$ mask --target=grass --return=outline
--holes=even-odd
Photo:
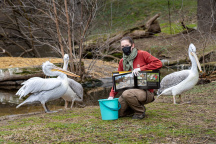
[[[104,5],[98,12],[98,14],[96,18],[97,28],[91,33],[93,34],[114,33],[133,27],[138,24],[145,22],[151,17],[158,13],[162,14],[161,15],[159,19],[158,18],[160,24],[165,25],[167,27],[161,30],[165,32],[169,31],[169,22],[168,15],[169,11],[168,6],[168,1],[166,0],[129,0],[119,1],[108,0]],[[196,0],[185,1],[179,0],[173,0],[171,1],[170,2],[170,13],[171,13],[170,17],[171,19],[173,32],[176,33],[179,31],[180,26],[176,27],[176,25],[180,25],[180,20],[184,19],[185,24],[189,27],[193,27],[197,25],[193,23],[196,16],[197,2]]]
[[[161,26],[161,32],[165,34],[177,34],[183,31],[183,30],[182,26],[178,23],[171,23],[171,28],[170,30],[170,25],[167,23],[163,23],[159,25]],[[192,28],[196,27],[198,25],[194,24],[189,24],[191,25],[187,25],[187,27]]]
[[[161,96],[160,98],[153,103],[146,105],[147,109],[146,116],[143,120],[134,120],[129,117],[121,118],[114,121],[103,121],[101,118],[99,106],[90,106],[83,108],[74,108],[73,110],[61,111],[57,113],[45,114],[44,113],[33,116],[25,116],[18,118],[4,120],[0,121],[0,142],[3,143],[216,143],[216,135],[215,104],[214,92],[216,83],[212,83],[209,84],[196,86],[191,90],[187,92],[183,95],[184,101],[192,100],[192,104],[178,105],[172,104],[172,97]],[[204,98],[208,96],[208,99]]]

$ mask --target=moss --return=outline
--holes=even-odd
[[[115,53],[111,55],[118,58],[122,58],[123,57],[123,53]]]
[[[93,56],[92,52],[87,52],[87,55],[86,53],[85,58],[90,59],[94,58],[93,57]]]
[[[82,83],[82,86],[86,88],[90,88],[97,87],[101,86],[103,83],[101,80],[97,79],[86,79],[84,83]]]
[[[16,73],[13,74],[20,75],[25,75],[38,73],[38,71],[34,71],[30,70],[26,71],[28,70],[24,70],[24,71]]]
[[[162,29],[161,30],[162,33],[169,34],[176,34],[182,32],[184,30],[180,24],[172,23],[171,24],[171,28],[170,30],[170,25],[168,23],[165,23],[161,24]]]

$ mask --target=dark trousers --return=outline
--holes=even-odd
[[[121,105],[121,109],[119,111],[119,116],[121,117],[129,115],[134,113],[135,114],[142,114],[146,111],[145,110],[144,104],[150,103],[150,102],[154,101],[154,94],[148,91],[149,90],[135,89],[127,89],[129,90],[125,90],[119,98],[118,102],[119,101]]]

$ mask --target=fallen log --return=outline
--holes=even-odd
[[[45,77],[45,76],[42,70],[41,66],[35,66],[33,67],[27,67],[17,68],[19,67],[15,68],[10,68],[0,69],[0,85],[4,85],[21,84],[16,82],[16,81],[22,80],[26,80],[32,77]],[[62,64],[60,63],[55,63],[55,65],[61,67]]]
[[[201,62],[203,62],[203,58],[205,63],[212,62],[216,61],[216,50],[213,50],[209,52],[204,54],[204,56],[200,57],[199,60]]]
[[[0,83],[1,81],[3,85],[3,81],[5,85],[6,84],[8,83],[5,81],[13,81],[20,80],[24,80],[28,79],[32,77],[44,77],[44,75],[42,71],[41,66],[37,66],[39,67],[34,67],[18,68],[12,68],[4,69],[0,69]]]
[[[151,35],[158,33],[162,32],[161,31],[159,23],[157,20],[157,19],[160,15],[161,14],[157,14],[151,18],[144,24],[139,25],[137,26],[124,31],[110,38],[106,41],[106,44],[110,45],[121,39],[123,37],[127,35],[128,36],[129,36],[134,39],[139,38],[145,37],[149,37]]]
[[[125,36],[129,36],[134,39],[148,37],[157,33],[160,33],[161,31],[159,23],[157,20],[157,19],[160,15],[161,14],[157,14],[151,18],[145,23],[143,22],[137,26],[130,28],[124,31],[118,33],[105,39],[101,38],[101,37],[96,40],[91,40],[87,42],[86,43],[85,48],[82,55],[87,56],[89,52],[90,54],[91,52],[95,53],[95,56],[103,57],[107,57],[115,59],[119,60],[117,59],[119,58],[115,58],[113,51],[119,50],[119,43],[117,46],[117,41],[118,43],[120,39]]]
[[[159,14],[157,14],[151,18],[145,23],[144,22],[140,24],[139,25],[128,29],[112,36],[111,36],[105,40],[101,38],[97,38],[99,39],[94,42],[92,40],[88,42],[86,42],[84,54],[82,55],[87,55],[87,53],[93,51],[99,47],[99,51],[102,51],[109,48],[113,48],[111,49],[109,49],[107,55],[108,55],[117,49],[118,49],[118,46],[115,46],[116,42],[118,42],[121,38],[125,36],[129,36],[134,39],[146,37],[149,37],[154,34],[162,32],[161,31],[160,26],[158,20],[157,22],[157,18],[161,15]],[[102,54],[101,57],[103,57]],[[102,53],[104,53],[103,51]]]

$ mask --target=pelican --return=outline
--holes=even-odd
[[[79,76],[75,74],[58,67],[48,61],[42,65],[42,69],[45,75],[50,76],[58,76],[58,78],[53,78],[45,79],[38,77],[34,77],[22,83],[23,86],[20,88],[16,94],[17,95],[21,98],[29,94],[31,94],[27,99],[16,107],[17,108],[18,108],[24,104],[28,104],[32,103],[39,102],[41,103],[46,113],[52,112],[47,108],[46,102],[60,98],[67,90],[68,88],[68,80],[66,74],[71,76],[78,77],[80,77]]]
[[[186,91],[191,89],[192,88],[197,84],[199,77],[199,73],[197,69],[197,65],[201,73],[202,71],[202,70],[198,59],[196,53],[196,47],[191,43],[188,50],[190,61],[191,59],[192,66],[190,70],[184,70],[172,73],[164,77],[161,82],[160,85],[161,86],[157,93],[158,94],[157,98],[161,95],[173,95],[173,101],[175,105],[176,103],[175,96],[178,95],[181,100],[181,94]]]
[[[65,110],[68,106],[68,102],[70,101],[72,102],[71,105],[71,110],[75,101],[79,101],[79,102],[83,101],[83,88],[81,84],[72,79],[68,78],[68,88],[66,92],[62,97],[65,101]],[[63,69],[66,70],[67,70],[69,61],[69,56],[70,55],[66,54],[64,56],[64,64]]]

